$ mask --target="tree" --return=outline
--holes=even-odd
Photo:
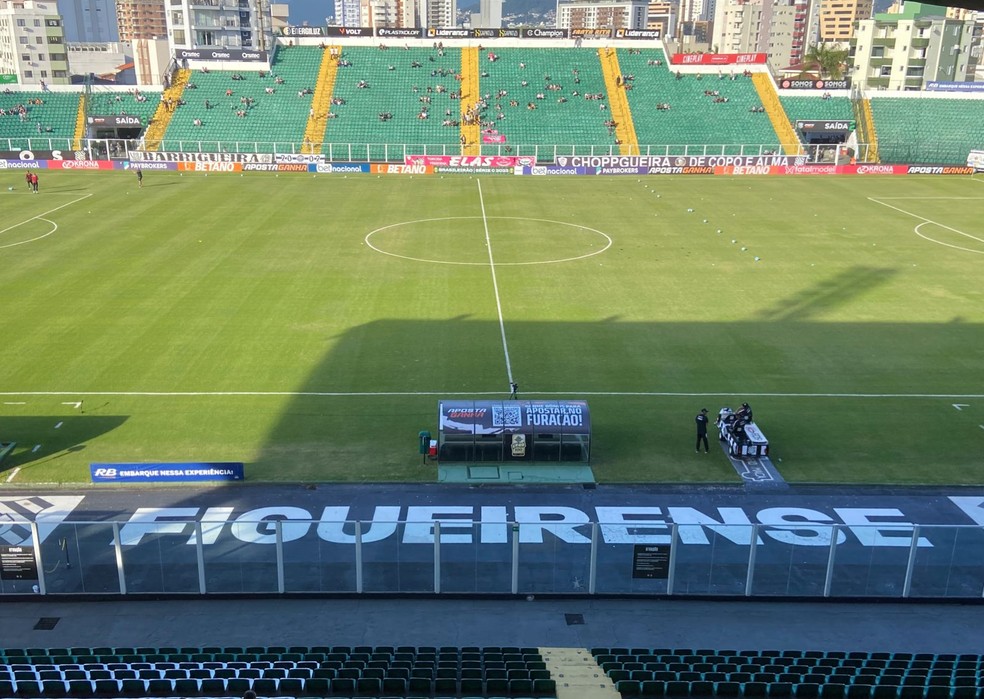
[[[833,45],[822,43],[810,46],[803,60],[803,65],[819,72],[821,78],[840,79],[843,75],[849,53],[847,49],[840,49]]]

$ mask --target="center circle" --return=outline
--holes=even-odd
[[[497,266],[514,266],[561,263],[582,259],[603,253],[612,246],[612,239],[605,233],[583,225],[551,220],[522,217],[466,216],[423,219],[392,224],[371,231],[365,237],[365,244],[379,253],[407,260],[439,264],[487,266],[491,263],[485,233],[492,244],[492,262]]]

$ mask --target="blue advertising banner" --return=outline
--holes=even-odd
[[[925,89],[929,91],[943,91],[966,92],[984,92],[984,82],[964,82],[942,81],[927,81]]]
[[[310,163],[308,166],[308,172],[327,173],[333,173],[337,174],[344,173],[370,173],[370,163],[366,162],[320,162],[318,163]]]
[[[90,463],[91,482],[109,483],[130,482],[189,482],[212,481],[244,481],[244,464],[240,462],[194,462],[190,463]]]

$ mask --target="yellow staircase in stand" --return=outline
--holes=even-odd
[[[85,137],[86,129],[85,113],[86,99],[85,94],[80,94],[73,143],[73,150],[81,150],[82,146],[82,141]]]
[[[801,150],[799,139],[780,101],[770,76],[763,72],[757,72],[752,74],[752,80],[764,108],[778,137],[786,155],[799,155]]]
[[[330,109],[332,96],[338,68],[338,61],[342,52],[341,46],[331,46],[324,49],[316,86],[311,105],[313,111],[306,125],[301,153],[320,153],[323,144],[328,121],[326,116]]]
[[[170,99],[176,104],[181,99],[185,87],[191,76],[191,69],[178,69],[175,73],[170,87],[165,90],[154,114],[150,125],[144,134],[144,149],[149,150],[158,150],[160,147],[172,116],[173,112],[166,110],[164,99]]]
[[[467,47],[461,49],[460,115],[461,113],[460,132],[463,140],[462,155],[476,156],[481,154],[480,127],[478,122],[467,124],[465,120],[465,115],[480,99],[480,86],[479,51],[477,47]]]
[[[876,163],[880,161],[878,149],[878,141],[876,129],[871,107],[870,99],[864,97],[861,101],[861,115],[864,122],[862,132],[867,135],[867,139],[869,143],[868,151],[866,161]]]
[[[636,134],[629,104],[621,78],[622,73],[618,61],[615,49],[609,48],[599,48],[598,53],[608,95],[611,118],[616,124],[615,133],[620,144],[619,151],[621,155],[639,155],[638,139]]]

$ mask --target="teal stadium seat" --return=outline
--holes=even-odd
[[[728,76],[720,80],[715,70],[697,79],[696,74],[685,74],[678,81],[662,50],[644,49],[637,53],[621,48],[617,53],[620,68],[623,74],[633,75],[632,88],[626,91],[640,148],[646,154],[646,146],[654,146],[653,154],[663,154],[668,147],[670,155],[702,155],[705,144],[714,148],[707,152],[715,154],[741,154],[743,147],[754,149],[745,153],[757,154],[759,146],[778,151],[779,141],[767,114],[750,112],[751,107],[760,106],[761,101],[751,80],[738,74],[734,81]],[[728,99],[728,103],[714,103],[714,97],[705,95],[705,91],[716,91]],[[670,110],[656,110],[657,103],[670,104]],[[654,65],[649,61],[660,61],[663,65]]]
[[[880,161],[887,163],[932,163],[965,165],[969,150],[982,148],[984,138],[984,99],[967,99],[923,97],[912,98],[880,97],[876,95],[870,100],[878,141]]]

